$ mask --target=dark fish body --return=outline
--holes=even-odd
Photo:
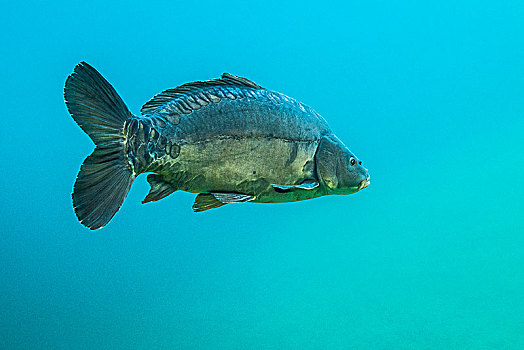
[[[184,115],[170,106],[137,121],[147,138],[127,129],[130,148],[136,151],[127,153],[130,160],[138,164],[136,173],[151,171],[162,175],[167,182],[174,184],[180,189],[195,193],[218,192],[232,192],[249,193],[255,195],[254,201],[270,202],[289,201],[272,189],[271,184],[298,184],[308,179],[315,180],[314,156],[320,140],[323,136],[331,134],[326,122],[310,108],[282,94],[266,90],[246,87],[235,87],[224,89],[216,87],[202,93],[201,107]],[[216,102],[206,103],[205,96],[211,101],[211,95]]]
[[[92,229],[100,228],[109,221],[121,205],[134,178],[141,173],[152,172],[147,178],[152,188],[144,202],[159,200],[177,190],[199,193],[193,207],[194,211],[202,211],[235,202],[287,202],[307,199],[329,194],[346,194],[355,192],[369,185],[369,176],[356,157],[338,140],[322,117],[309,107],[283,94],[265,89],[247,79],[225,74],[219,79],[190,83],[160,93],[143,106],[140,117],[131,115],[112,87],[95,69],[85,63],[80,63],[66,83],[65,99],[72,116],[91,137],[97,146],[92,155],[86,159],[79,174],[73,195],[73,205],[81,222]],[[102,197],[99,192],[108,192]],[[115,189],[122,193],[114,194]]]

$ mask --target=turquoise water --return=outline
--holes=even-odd
[[[4,4],[0,15],[2,123],[0,130],[2,194],[0,209],[0,349],[524,349],[524,150],[524,2],[516,1],[356,1],[332,3],[276,2],[156,2],[137,4],[102,2],[27,2],[22,5]],[[250,78],[265,87],[289,94],[313,107],[326,118],[334,131],[369,168],[372,185],[355,195],[326,197],[298,203],[273,205],[254,204],[230,205],[198,215],[190,211],[194,195],[179,192],[161,201],[145,205],[139,204],[149,189],[144,175],[137,179],[121,210],[106,228],[92,232],[79,224],[72,210],[70,192],[82,160],[94,149],[90,140],[67,114],[62,95],[64,80],[81,59],[95,66],[116,88],[134,114],[153,94],[185,82],[217,77],[224,71]]]

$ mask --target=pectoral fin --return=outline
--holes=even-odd
[[[192,207],[193,211],[199,212],[219,207],[229,203],[236,203],[250,201],[254,199],[255,197],[251,195],[240,194],[234,193],[200,193],[195,199],[195,201]]]
[[[272,184],[271,186],[278,192],[286,192],[295,189],[311,190],[319,186],[319,183],[313,180],[306,180],[300,184],[296,185],[280,185]]]
[[[171,184],[166,182],[162,176],[154,174],[149,174],[146,180],[150,183],[151,188],[148,194],[142,202],[145,203],[159,200],[169,195],[178,189]]]

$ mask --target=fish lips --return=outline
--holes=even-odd
[[[358,187],[358,190],[356,191],[359,191],[368,186],[369,186],[370,182],[370,176],[368,175],[366,179],[362,180]]]

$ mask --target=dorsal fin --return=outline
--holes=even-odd
[[[222,74],[220,79],[214,79],[216,80],[220,80],[224,82],[228,85],[233,85],[244,86],[253,88],[258,89],[262,89],[262,87],[254,82],[246,78],[237,76],[231,74],[226,72]]]
[[[263,89],[262,87],[250,80],[227,73],[223,73],[220,78],[204,81],[198,81],[187,83],[177,87],[163,91],[152,98],[140,108],[143,115],[149,115],[155,113],[169,103],[176,103],[176,100],[195,95],[199,92],[218,86],[241,86],[256,89]],[[197,100],[193,99],[190,103],[196,103],[200,109],[198,99],[203,100],[199,96]]]

